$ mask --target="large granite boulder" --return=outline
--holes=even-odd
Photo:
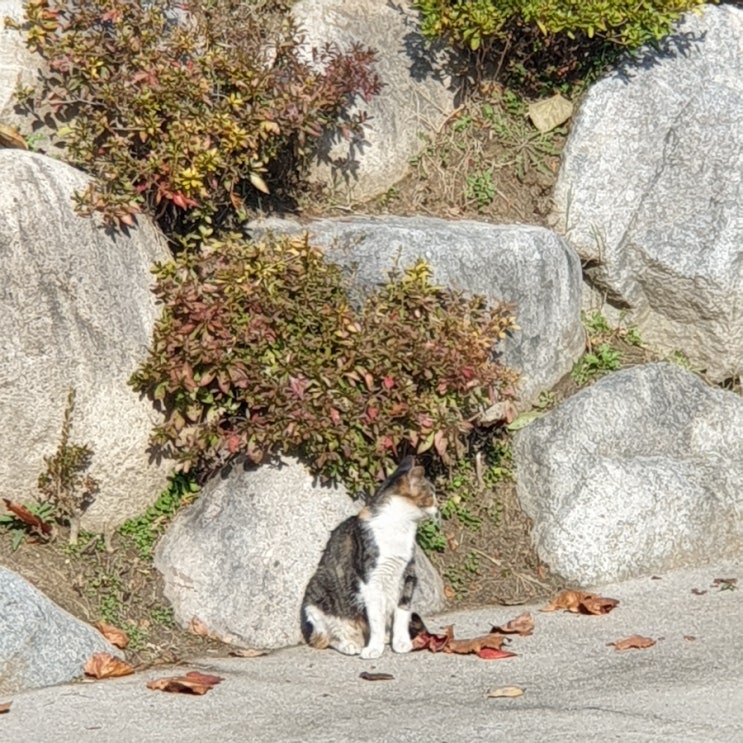
[[[0,261],[3,271],[0,295],[0,413],[6,423],[0,430],[0,496],[21,502],[36,496],[38,476],[45,469],[44,458],[54,455],[59,445],[69,387],[77,393],[69,444],[85,444],[94,450],[89,474],[99,481],[100,491],[84,518],[84,528],[103,531],[144,510],[157,498],[167,481],[167,471],[148,450],[149,436],[157,418],[150,400],[139,398],[126,384],[131,374],[146,355],[158,310],[151,290],[151,264],[169,257],[162,237],[146,217],[125,235],[106,232],[94,219],[78,217],[73,210],[72,192],[83,190],[88,181],[83,173],[51,158],[18,150],[0,150],[0,170],[5,178],[0,193]]]
[[[7,569],[0,567],[0,694],[10,694],[28,689],[64,683],[82,675],[85,662],[95,653],[104,652],[114,655],[121,655],[99,632],[61,609],[24,579]]]
[[[493,303],[502,301],[513,303],[519,328],[499,346],[504,363],[519,371],[521,378],[518,390],[521,406],[526,407],[568,373],[585,348],[585,335],[580,320],[581,292],[581,269],[578,257],[566,243],[554,233],[541,227],[522,225],[499,225],[470,221],[453,221],[424,217],[325,219],[302,225],[284,220],[269,220],[260,225],[262,230],[287,231],[307,230],[313,243],[322,246],[329,259],[353,269],[354,279],[362,286],[374,286],[385,280],[391,270],[413,265],[418,258],[423,258],[432,266],[437,283],[467,292],[481,294]]]
[[[321,144],[320,155],[313,168],[313,178],[329,187],[338,197],[359,201],[384,193],[407,173],[410,159],[426,145],[420,134],[435,132],[455,109],[456,86],[443,72],[443,50],[427,43],[420,33],[417,14],[409,0],[388,4],[377,0],[300,0],[292,7],[292,13],[305,34],[307,47],[321,47],[331,41],[346,50],[356,43],[378,50],[376,69],[384,85],[382,92],[368,103],[359,103],[357,107],[369,114],[364,140],[358,144],[327,136]]]
[[[743,554],[743,399],[738,395],[708,386],[695,375],[672,364],[661,363],[635,367],[611,374],[565,401],[559,408],[520,431],[513,442],[519,502],[533,521],[533,538],[540,557],[563,577],[582,586],[648,575],[676,568],[700,565],[719,558]]]
[[[616,308],[628,310],[627,319],[637,324],[645,340],[661,349],[681,350],[716,382],[740,374],[743,355],[743,82],[743,10],[728,4],[687,14],[659,53],[651,50],[590,87],[582,103],[565,148],[555,194],[556,226],[585,262],[587,278]]]
[[[300,608],[306,586],[317,565],[330,533],[340,522],[360,509],[343,490],[319,486],[298,461],[289,460],[279,465],[249,468],[238,462],[208,483],[196,503],[178,514],[157,547],[154,565],[164,576],[166,596],[172,604],[177,621],[187,628],[195,616],[207,627],[210,633],[226,642],[247,647],[276,648],[301,643]],[[426,615],[444,608],[443,583],[420,549],[417,556],[419,583],[413,603],[414,609]]]

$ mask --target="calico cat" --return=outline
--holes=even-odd
[[[383,652],[387,629],[391,629],[392,650],[399,653],[409,652],[413,648],[409,630],[411,600],[417,582],[414,557],[417,522],[437,514],[434,486],[426,479],[423,467],[417,466],[411,455],[385,481],[358,515],[348,518],[332,532],[319,564],[306,589],[301,610],[302,632],[306,642],[318,649],[330,647],[348,655],[359,655],[365,659],[379,658]]]

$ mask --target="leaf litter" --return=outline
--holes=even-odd
[[[196,671],[190,671],[184,675],[155,679],[147,683],[147,688],[153,690],[159,690],[171,693],[202,695],[206,694],[209,690],[221,682],[224,678],[217,676]]]
[[[574,590],[567,590],[560,593],[545,607],[540,611],[545,612],[550,612],[562,610],[574,613],[579,613],[593,615],[600,615],[607,614],[619,604],[619,600],[600,596],[591,593]]]
[[[134,668],[127,662],[108,653],[103,652],[92,655],[87,661],[84,666],[84,671],[85,675],[98,679],[113,678],[134,674]]]

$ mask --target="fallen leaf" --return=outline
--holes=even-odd
[[[0,714],[4,714],[9,712],[12,704],[12,702],[7,702],[9,703],[0,703]]]
[[[45,535],[51,534],[52,529],[51,525],[32,513],[25,506],[13,502],[8,499],[3,498],[6,508],[11,512],[19,519],[34,529]]]
[[[427,630],[424,630],[413,639],[413,650],[419,650],[426,649],[434,653],[442,651],[448,644],[451,638],[451,634],[439,634],[431,633]]]
[[[638,635],[633,635],[626,638],[609,644],[614,646],[616,651],[622,651],[630,649],[643,649],[651,647],[655,645],[656,641],[651,638],[645,637]]]
[[[251,648],[234,648],[229,651],[228,655],[236,657],[249,658],[261,657],[269,654],[267,650]]]
[[[534,625],[534,620],[531,614],[527,612],[520,615],[501,626],[493,626],[490,631],[491,633],[510,634],[518,634],[521,636],[528,636],[533,633]]]
[[[147,688],[154,690],[160,690],[171,693],[183,693],[188,694],[203,695],[216,685],[220,683],[223,679],[220,677],[194,671],[190,671],[183,676],[166,677],[153,680],[147,683]]]
[[[445,626],[443,634],[435,634],[428,631],[418,614],[412,614],[410,623],[411,635],[414,650],[422,650],[426,649],[432,652],[441,652],[457,654],[475,654],[484,659],[496,659],[514,657],[515,653],[502,650],[502,646],[506,638],[501,634],[494,632],[475,638],[457,641],[454,637],[453,625]]]
[[[490,689],[486,694],[486,698],[512,698],[520,696],[524,694],[524,690],[522,688],[515,686],[505,686],[507,687],[502,687]]]
[[[189,631],[194,634],[200,636],[207,638],[215,639],[211,632],[205,623],[196,616],[193,616],[189,624]]]
[[[133,668],[129,663],[102,651],[91,656],[85,664],[84,669],[84,673],[95,678],[100,679],[119,677],[135,673]]]
[[[129,642],[129,638],[125,632],[114,626],[101,621],[99,621],[94,625],[103,636],[112,644],[116,647],[122,649],[126,648]]]
[[[513,657],[515,654],[501,649],[506,638],[502,635],[498,633],[491,633],[470,639],[460,640],[455,640],[452,631],[451,639],[444,648],[444,652],[448,653],[465,654],[473,653],[478,655],[483,658],[490,659]]]
[[[580,613],[596,615],[602,614],[606,614],[618,605],[619,601],[615,599],[601,597],[591,593],[572,590],[566,590],[557,595],[548,605],[540,610],[543,612],[550,612],[559,610],[563,610],[575,613]]]
[[[737,578],[717,578],[713,580],[713,585],[719,588],[721,591],[726,590],[733,590],[737,588]]]
[[[688,635],[684,635],[683,638],[684,640],[691,641],[696,641],[696,636]]]
[[[581,612],[593,615],[600,615],[608,613],[618,605],[619,601],[615,599],[591,595],[587,595],[581,603]]]
[[[703,595],[707,593],[707,591],[696,588],[692,588],[694,589],[691,589],[691,593],[695,595]]]
[[[394,680],[395,677],[392,674],[379,672],[377,673],[364,671],[359,674],[359,678],[369,681],[381,681]]]
[[[499,659],[503,659],[511,657],[516,657],[516,654],[512,652],[489,647],[481,647],[476,653],[481,659],[492,660]]]

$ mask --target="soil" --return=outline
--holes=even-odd
[[[366,214],[430,215],[450,219],[468,218],[499,223],[545,224],[565,133],[563,128],[545,137],[533,130],[516,103],[502,104],[496,91],[491,90],[457,110],[435,136],[431,136],[408,176],[382,196],[366,204],[339,204],[315,193],[300,206],[300,217]],[[27,578],[62,608],[86,622],[106,621],[128,631],[131,643],[126,655],[133,664],[169,663],[208,653],[226,654],[230,648],[176,627],[163,592],[162,580],[150,561],[142,558],[131,539],[114,533],[107,550],[102,539],[86,535],[74,550],[67,545],[64,530],[51,542],[26,538],[13,550],[11,532],[0,528],[0,564]],[[430,557],[445,579],[448,609],[494,604],[516,604],[545,598],[564,585],[537,557],[530,541],[531,524],[518,505],[514,480],[506,478],[489,490],[484,489],[476,504],[468,504],[481,522],[477,529],[452,519],[443,523],[448,548]],[[613,334],[612,345],[623,350],[625,364],[648,360],[648,352]],[[578,389],[569,375],[545,399],[546,408]]]

